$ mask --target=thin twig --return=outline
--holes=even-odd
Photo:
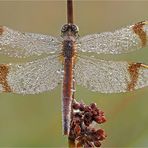
[[[73,24],[73,0],[67,0],[67,23],[69,24]]]

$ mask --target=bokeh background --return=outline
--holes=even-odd
[[[61,112],[61,84],[57,88],[52,91],[34,95],[25,95],[25,96],[14,94],[0,94],[0,147],[67,147],[67,138],[62,135]],[[104,128],[108,136],[105,142],[103,142],[103,147],[148,147],[148,103],[148,88],[141,89],[130,93],[112,94],[103,94],[92,92],[85,88],[77,86],[76,99],[82,100],[86,103],[96,102],[101,109],[105,112],[108,121],[100,127]],[[112,31],[118,28],[137,22],[148,19],[148,1],[112,1],[74,0],[74,17],[75,23],[80,27],[80,36],[97,32]],[[26,32],[34,32],[44,34],[48,34],[59,37],[61,25],[66,22],[66,3],[64,0],[32,1],[23,1],[0,1],[0,24],[18,30]],[[131,53],[112,57],[108,56],[108,59],[134,61],[148,63],[148,48],[144,48],[144,49]],[[1,63],[5,62],[10,59],[1,57],[0,60]]]

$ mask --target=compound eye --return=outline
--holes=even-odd
[[[74,32],[78,32],[79,30],[78,26],[73,24],[71,27]]]
[[[61,31],[62,32],[66,32],[67,31],[69,26],[67,25],[69,24],[66,24],[62,26]]]

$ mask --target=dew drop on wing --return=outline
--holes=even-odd
[[[61,70],[57,70],[57,72],[56,70],[57,74],[61,74]]]
[[[56,51],[51,51],[50,54],[54,54],[55,52]]]
[[[76,89],[71,89],[71,92],[76,92]]]
[[[96,56],[92,55],[89,57],[93,58]]]
[[[64,74],[64,70],[61,70],[61,74]]]

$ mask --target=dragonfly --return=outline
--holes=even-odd
[[[70,117],[70,113],[72,101],[72,95],[75,90],[73,86],[74,83],[85,87],[92,91],[95,91],[101,93],[118,93],[131,91],[148,86],[148,65],[141,63],[122,61],[112,61],[100,59],[89,56],[84,53],[95,54],[107,54],[114,55],[132,52],[143,48],[148,45],[148,21],[143,21],[123,27],[112,32],[105,32],[96,34],[92,34],[81,37],[79,35],[79,27],[72,22],[74,21],[70,21],[61,27],[61,35],[58,37],[47,35],[17,31],[5,26],[0,26],[0,55],[21,59],[25,58],[36,57],[35,60],[16,63],[0,63],[0,92],[6,92],[26,95],[27,94],[36,94],[52,90],[62,83],[62,101],[63,127],[65,136],[69,133]]]

